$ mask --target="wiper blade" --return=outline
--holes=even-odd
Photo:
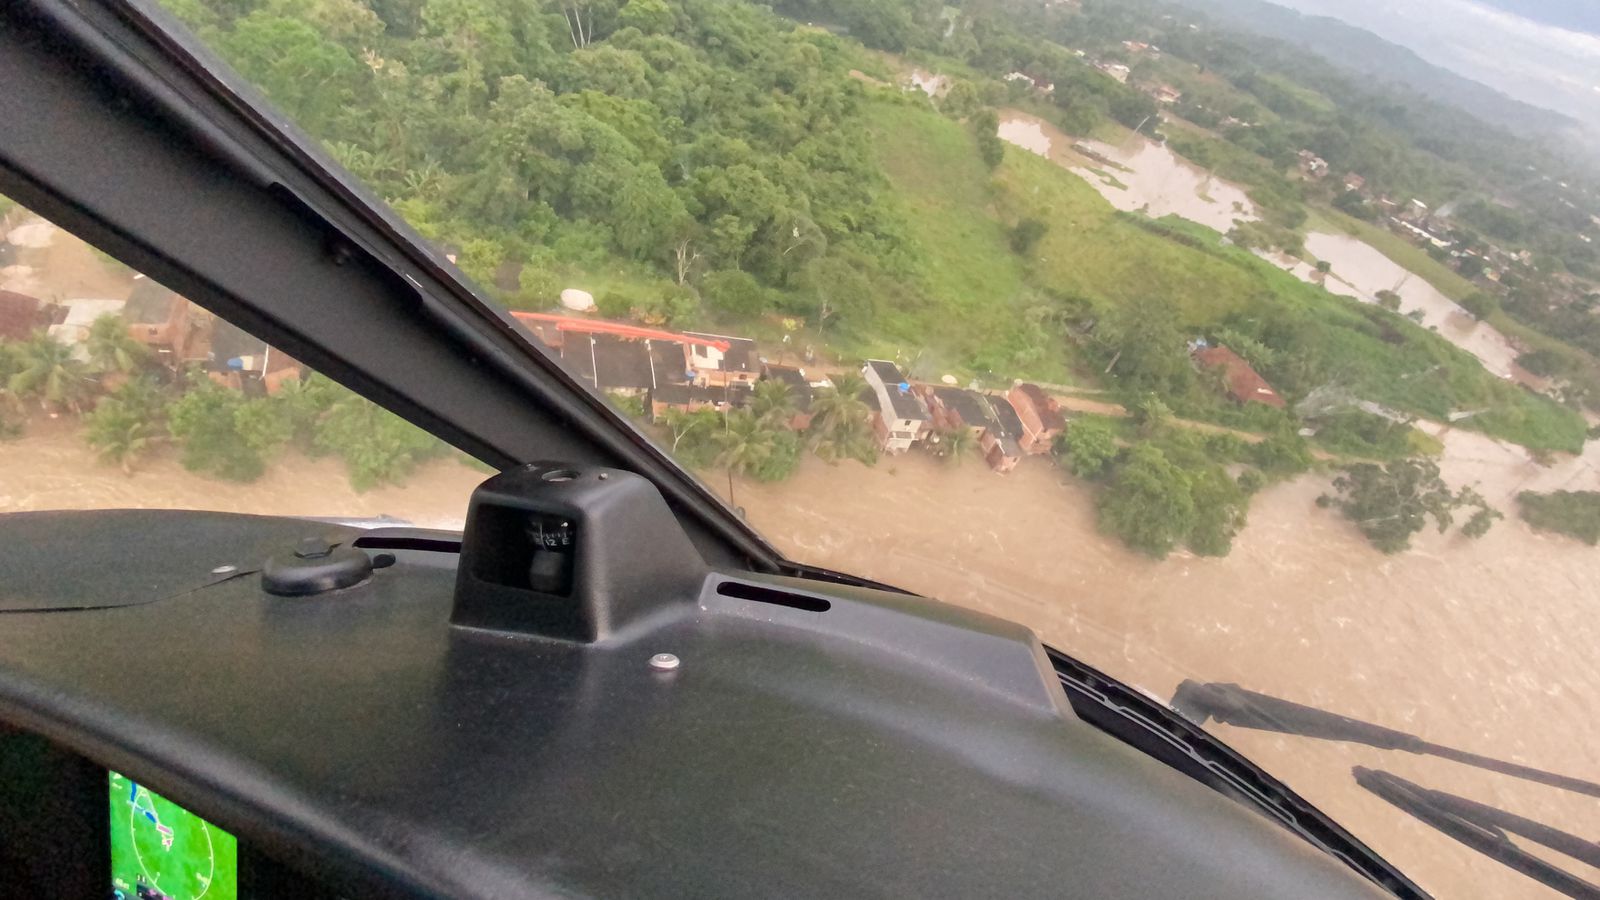
[[[1235,684],[1203,683],[1186,680],[1178,687],[1171,706],[1198,725],[1210,719],[1234,726],[1327,740],[1339,741],[1433,756],[1594,797],[1600,797],[1600,784],[1430,742],[1411,734],[1312,707],[1247,690]]]
[[[1584,900],[1600,900],[1600,887],[1576,877],[1516,846],[1505,833],[1513,833],[1592,866],[1600,866],[1600,845],[1504,810],[1444,792],[1427,788],[1390,773],[1358,766],[1351,770],[1358,784],[1428,825],[1487,856],[1567,896]]]
[[[1206,731],[1162,703],[1050,647],[1045,649],[1076,713],[1085,721],[1228,796],[1253,807],[1346,864],[1382,888],[1401,898],[1428,898],[1426,893],[1369,847],[1277,779]]]

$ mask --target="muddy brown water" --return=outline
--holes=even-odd
[[[1049,122],[1016,110],[1001,110],[998,134],[1002,139],[1051,160],[1080,176],[1115,208],[1126,211],[1143,210],[1156,219],[1171,213],[1226,233],[1236,221],[1255,220],[1254,208],[1243,189],[1183,160],[1166,147],[1133,133],[1119,144],[1071,137]],[[1081,147],[1093,156],[1074,150]]]
[[[1313,505],[1326,481],[1314,476],[1269,488],[1258,499],[1231,555],[1220,560],[1177,556],[1158,562],[1132,554],[1097,532],[1091,490],[1041,458],[1029,458],[1008,476],[993,475],[974,459],[957,468],[911,453],[868,468],[849,461],[833,467],[807,457],[794,479],[774,485],[735,480],[734,499],[754,525],[794,558],[860,574],[1026,624],[1049,642],[1165,700],[1183,678],[1231,682],[1404,730],[1440,743],[1584,778],[1600,776],[1600,727],[1590,714],[1600,685],[1593,649],[1600,640],[1600,550],[1532,531],[1513,517],[1479,541],[1424,532],[1409,553],[1387,558],[1369,548],[1345,521]],[[185,472],[168,450],[130,476],[95,460],[75,422],[36,422],[24,439],[0,444],[0,511],[48,508],[179,507],[290,515],[393,516],[429,527],[459,527],[471,489],[484,476],[452,460],[435,461],[401,486],[356,493],[337,461],[289,456],[254,485],[230,485]],[[1214,726],[1218,734],[1300,791],[1426,887],[1445,897],[1541,897],[1535,884],[1406,818],[1353,785],[1349,767],[1366,764],[1593,838],[1600,802],[1427,757]],[[1446,431],[1445,473],[1454,483],[1473,483],[1502,510],[1522,488],[1595,487],[1600,481],[1597,453],[1541,469],[1519,451],[1472,432]],[[725,493],[720,473],[707,482]]]
[[[1545,381],[1516,366],[1517,351],[1506,337],[1493,327],[1477,321],[1457,304],[1424,279],[1416,276],[1367,243],[1349,235],[1311,232],[1306,235],[1305,248],[1311,255],[1330,264],[1329,277],[1323,282],[1327,290],[1375,303],[1378,290],[1392,290],[1401,297],[1400,312],[1422,312],[1422,326],[1432,328],[1452,343],[1477,357],[1488,370],[1504,378],[1514,378],[1536,388],[1544,387]],[[1307,268],[1293,267],[1293,271],[1304,280],[1314,281],[1315,277]]]

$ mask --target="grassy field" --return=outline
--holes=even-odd
[[[989,173],[978,156],[973,138],[966,126],[928,111],[899,103],[874,102],[866,112],[880,164],[891,182],[892,192],[881,201],[899,206],[919,249],[921,301],[904,308],[881,311],[878,346],[925,345],[952,357],[952,362],[999,369],[1009,364],[1005,348],[1015,348],[1025,337],[1021,328],[1029,301],[1024,262],[1009,248],[1007,228],[996,214],[995,190]],[[1064,374],[1058,358],[1040,362],[1033,375]]]

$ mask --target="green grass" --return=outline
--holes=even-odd
[[[1448,297],[1458,302],[1477,290],[1470,281],[1430,256],[1425,251],[1381,225],[1360,220],[1325,206],[1310,207],[1306,230],[1349,234],[1371,245],[1392,261],[1422,278]]]
[[[921,303],[880,313],[878,346],[929,345],[967,361],[978,358],[1017,341],[1026,306],[1024,262],[1009,248],[1006,226],[994,215],[995,197],[990,175],[977,155],[974,140],[965,125],[908,105],[871,103],[865,113],[873,132],[873,144],[893,191],[882,201],[899,205],[919,250]],[[1007,159],[1027,153],[1008,150]]]

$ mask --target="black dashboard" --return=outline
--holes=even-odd
[[[19,896],[107,896],[118,840],[113,819],[145,850],[162,838],[146,808],[195,846],[208,834],[236,838],[237,896],[668,897],[829,896],[1372,897],[1376,887],[1278,825],[1075,717],[1039,643],[1027,629],[915,597],[780,578],[704,572],[685,596],[682,577],[645,578],[634,589],[663,595],[589,640],[556,638],[487,622],[480,607],[464,622],[461,536],[401,531],[362,532],[328,523],[195,512],[121,511],[0,516],[0,719],[5,722],[0,880]],[[368,553],[379,565],[358,585],[308,596],[279,596],[262,590],[261,563],[310,537]],[[227,898],[213,844],[205,896]],[[181,867],[183,881],[147,885],[172,898],[202,881]],[[636,536],[617,544],[647,563]],[[587,531],[615,532],[602,516]],[[580,563],[574,592],[588,585]]]

